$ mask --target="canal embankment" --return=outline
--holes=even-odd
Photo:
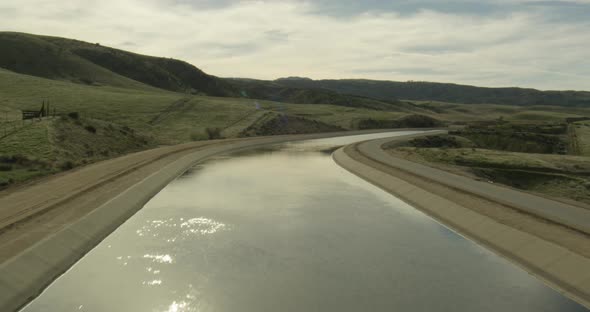
[[[586,221],[590,214],[575,207],[571,208],[564,204],[514,190],[493,185],[478,187],[483,182],[465,181],[466,177],[459,177],[452,174],[397,158],[384,152],[380,147],[395,140],[405,140],[409,137],[384,139],[352,144],[336,151],[333,156],[336,162],[346,169],[394,195],[465,236],[489,248],[544,281],[553,288],[590,308],[590,261],[588,227],[590,223]],[[489,186],[493,191],[485,193]]]

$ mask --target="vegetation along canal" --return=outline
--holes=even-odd
[[[334,147],[377,136],[382,134],[307,141],[280,145],[218,157],[194,167],[165,188],[141,210],[55,282],[22,311],[361,311],[587,311],[582,307],[562,296],[514,265],[455,233],[399,200],[339,167],[329,156]]]

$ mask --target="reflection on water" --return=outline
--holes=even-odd
[[[160,263],[171,263],[173,262],[173,258],[169,255],[168,254],[164,255],[157,255],[159,254],[153,255],[147,254],[143,256],[143,258],[150,259],[152,259],[152,261]]]
[[[166,220],[147,220],[143,226],[136,230],[136,234],[141,237],[147,237],[152,240],[160,238],[167,242],[174,242],[180,239],[181,240],[191,239],[191,236],[198,235],[206,235],[215,233],[226,229],[227,225],[204,217],[199,217],[190,219],[180,218],[170,218]]]
[[[288,144],[220,157],[193,168],[168,186],[135,215],[44,292],[25,311],[334,311],[583,311],[582,307],[561,296],[524,272],[435,222],[397,199],[339,168],[324,151],[360,139],[348,137]]]

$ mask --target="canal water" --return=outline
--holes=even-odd
[[[279,145],[218,157],[194,167],[166,187],[140,211],[107,238],[23,310],[27,312],[68,311],[154,311],[158,312],[205,311],[473,311],[588,311],[557,293],[512,264],[457,234],[387,193],[351,174],[334,163],[330,155],[335,146],[384,135],[377,135],[315,140]]]

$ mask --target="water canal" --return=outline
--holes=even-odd
[[[217,157],[194,167],[166,187],[142,209],[51,285],[46,291],[23,310],[27,312],[66,311],[241,311],[536,311],[587,311],[512,264],[448,229],[394,197],[340,168],[329,156],[335,146],[384,135],[383,134],[306,141],[279,145]]]

